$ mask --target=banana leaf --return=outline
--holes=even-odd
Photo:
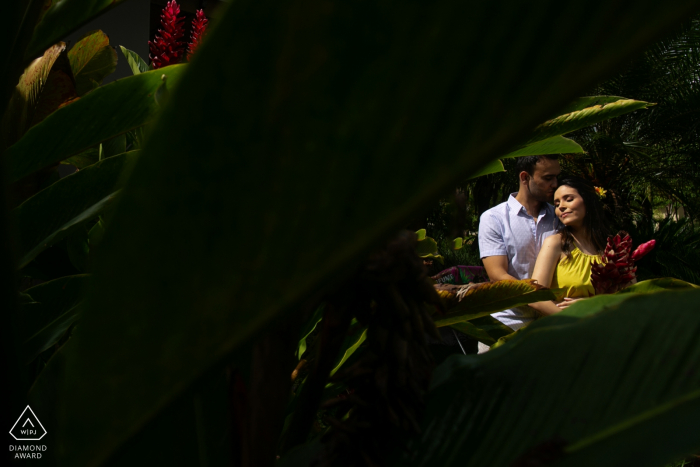
[[[556,290],[550,290],[538,285],[532,280],[506,280],[484,283],[476,285],[470,284],[466,286],[446,285],[436,286],[438,292],[446,303],[448,309],[444,314],[435,316],[435,323],[437,327],[447,326],[485,316],[493,313],[539,301],[554,300],[556,296]],[[466,292],[456,293],[466,287]]]
[[[186,65],[175,65],[165,68],[118,80],[98,88],[78,100],[55,111],[40,123],[30,129],[20,140],[5,151],[11,181],[15,181],[37,170],[68,158],[100,143],[150,122],[155,118],[160,108],[155,99],[156,90],[163,85],[163,76],[167,76],[167,89],[172,89],[177,86],[178,80],[185,70]]]
[[[611,4],[600,0],[542,1],[536,6],[512,0],[475,3],[448,2],[328,3],[290,1],[282,3],[232,1],[199,49],[196,63],[185,72],[151,132],[142,156],[119,200],[95,261],[95,279],[82,320],[66,353],[66,373],[59,390],[59,459],[69,465],[100,464],[210,369],[290,315],[309,295],[333,286],[367,254],[444,191],[528,139],[530,131],[675,22],[695,10],[696,6],[642,1]],[[270,293],[270,275],[280,258],[285,258],[286,278]],[[122,82],[143,77],[147,72],[97,89],[44,121]],[[550,125],[542,138],[572,131],[563,122],[559,134]]]
[[[700,413],[700,373],[695,370],[700,363],[700,347],[696,337],[700,324],[700,290],[689,289],[629,296],[617,306],[584,319],[569,317],[569,324],[536,328],[532,325],[521,332],[519,338],[482,356],[455,356],[436,369],[430,394],[423,435],[411,447],[412,459],[404,458],[395,465],[412,466],[474,466],[549,465],[561,467],[629,465],[655,467],[700,449],[700,444],[693,428]]]
[[[106,159],[68,176],[56,182],[27,200],[11,212],[17,228],[21,242],[19,249],[19,268],[23,267],[45,249],[68,235],[76,227],[102,213],[114,197],[118,186],[118,181],[123,174],[138,157],[138,151],[132,151],[121,155]]]

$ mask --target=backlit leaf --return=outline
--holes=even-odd
[[[583,148],[577,143],[570,139],[560,136],[554,136],[554,137],[533,143],[529,145],[503,156],[503,158],[509,158],[526,156],[541,155],[568,153],[584,153]]]
[[[525,280],[507,280],[477,284],[459,285],[435,285],[436,289],[447,305],[447,312],[443,315],[435,315],[435,323],[437,327],[445,326],[460,322],[467,321],[493,313],[539,301],[552,300],[556,298],[554,291],[545,288],[539,285],[532,279]]]
[[[135,75],[145,72],[149,70],[149,66],[137,53],[130,50],[120,45],[120,48],[129,65],[132,72]]]
[[[75,80],[77,93],[82,96],[101,84],[105,77],[115,71],[117,64],[117,54],[115,49],[109,46],[109,38],[102,30],[95,30],[87,33],[81,38],[76,43],[68,52],[68,56]]]
[[[8,145],[13,143],[21,138],[30,126],[44,89],[47,83],[49,75],[54,64],[65,50],[67,44],[60,42],[46,50],[42,57],[36,59],[26,68],[14,90],[6,111],[3,117],[1,129],[4,139]]]

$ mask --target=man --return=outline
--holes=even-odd
[[[557,186],[557,177],[561,171],[557,155],[531,156],[518,158],[516,165],[519,179],[519,191],[510,195],[507,201],[483,213],[480,220],[478,240],[480,252],[487,274],[492,281],[511,279],[520,280],[530,278],[538,255],[544,239],[556,232],[559,222],[551,202]],[[536,317],[536,312],[528,307],[524,307],[493,313],[494,317],[515,330],[525,326]]]

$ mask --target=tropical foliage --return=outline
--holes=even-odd
[[[689,427],[697,417],[696,330],[698,291],[682,281],[648,282],[573,306],[563,315],[539,321],[484,357],[450,358],[432,374],[430,346],[441,337],[436,327],[450,326],[490,345],[510,333],[489,316],[492,312],[553,297],[553,292],[526,281],[434,287],[419,256],[435,255],[439,241],[448,240],[453,250],[469,242],[462,233],[431,242],[425,233],[396,235],[415,215],[461,181],[498,172],[516,155],[583,150],[564,135],[647,108],[649,101],[607,96],[575,98],[642,47],[695,10],[693,5],[627,1],[621,22],[619,4],[544,1],[538,9],[508,0],[477,6],[449,2],[385,4],[232,2],[198,47],[196,60],[151,71],[136,53],[120,48],[135,75],[100,87],[118,59],[101,30],[90,33],[70,50],[59,39],[118,1],[67,0],[59,2],[14,1],[8,9],[9,46],[3,60],[3,161],[11,208],[2,231],[0,265],[19,280],[3,282],[3,307],[10,319],[2,330],[15,411],[29,402],[49,429],[45,441],[57,465],[150,464],[263,466],[272,464],[307,465],[312,454],[323,464],[488,465],[557,461],[561,465],[611,465],[622,458],[653,467],[700,448]],[[643,457],[639,448],[661,432],[674,438]],[[59,180],[54,167],[62,162],[80,170]],[[58,253],[69,260],[53,270],[41,260]]]

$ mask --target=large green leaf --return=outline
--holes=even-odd
[[[486,165],[482,168],[476,171],[467,178],[472,179],[482,176],[505,171],[503,164],[500,160],[494,160]]]
[[[89,275],[78,275],[65,277],[40,284],[25,291],[36,301],[20,307],[20,330],[22,346],[19,352],[24,363],[29,363],[42,352],[58,342],[68,329],[77,319],[79,311],[79,305],[83,297],[84,290],[89,279]]]
[[[125,189],[101,245],[90,302],[72,339],[61,397],[60,450],[66,464],[98,464],[211,367],[222,364],[237,349],[291,313],[308,295],[336,282],[371,250],[447,189],[528,138],[533,128],[595,83],[662,30],[698,7],[692,4],[660,4],[649,0],[611,4],[602,0],[542,1],[536,5],[510,0],[495,2],[358,2],[289,0],[278,2],[233,1],[211,31],[150,134],[145,151]],[[283,257],[286,280],[270,282]]]
[[[96,16],[117,5],[125,0],[45,0],[44,5],[44,12],[34,31],[32,38],[25,53],[25,58],[31,58],[56,41],[61,40]]]
[[[561,136],[554,136],[554,137],[533,143],[503,156],[503,158],[509,158],[525,156],[541,155],[567,153],[583,153],[584,151],[580,145],[572,140]]]
[[[619,306],[566,326],[523,329],[517,348],[509,344],[480,356],[452,357],[435,372],[422,439],[411,447],[416,459],[397,463],[412,466],[511,466],[519,458],[522,465],[550,465],[560,467],[633,465],[655,467],[700,448],[694,427],[700,414],[700,349],[696,335],[700,325],[700,290],[688,290],[631,297]]]
[[[11,212],[15,221],[21,243],[19,247],[19,268],[23,267],[42,251],[71,232],[72,228],[100,214],[112,199],[117,188],[117,183],[125,168],[134,162],[138,156],[138,151],[133,151],[106,159],[66,177],[56,182],[27,200]]]
[[[455,285],[442,285],[436,286],[440,295],[449,304],[446,314],[434,316],[436,327],[446,326],[461,322],[467,321],[511,308],[535,302],[555,299],[555,291],[541,287],[531,280],[505,280],[476,285],[472,284],[463,286]]]
[[[76,88],[78,95],[82,96],[100,85],[105,77],[115,71],[117,64],[117,55],[116,50],[109,45],[109,38],[103,31],[99,30],[87,32],[81,39],[80,38],[68,53],[68,56],[75,81]]]
[[[163,82],[161,77],[166,74],[168,90],[173,88],[187,65],[176,65],[119,80],[96,89],[77,101],[58,110],[27,132],[24,137],[5,152],[8,162],[10,175],[9,180],[14,181],[37,170],[65,159],[120,134],[148,123],[155,117],[160,108],[153,97],[156,91]]]

